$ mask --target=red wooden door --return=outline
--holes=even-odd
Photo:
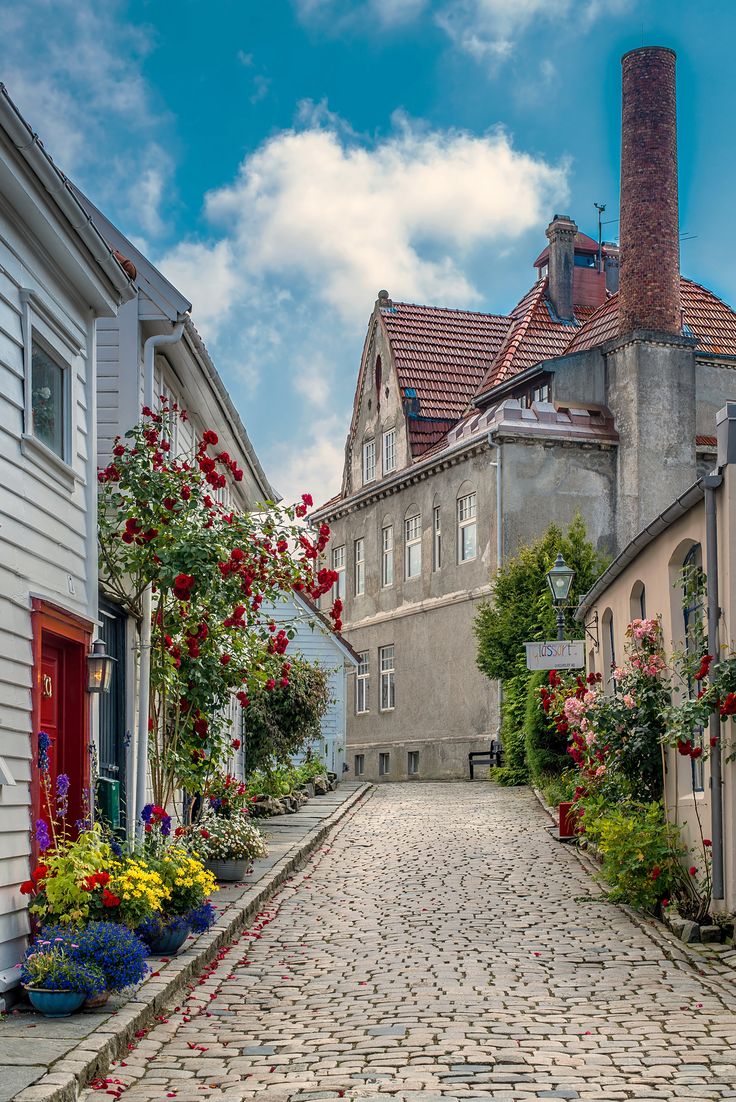
[[[64,654],[64,648],[44,637],[42,641],[40,695],[40,730],[49,736],[51,744],[48,753],[50,783],[53,792],[58,774],[64,771],[61,761],[64,747]],[[50,808],[45,797],[41,792],[41,815],[48,821],[54,810],[52,796]]]

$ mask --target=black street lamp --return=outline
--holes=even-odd
[[[110,688],[114,663],[117,661],[106,652],[104,641],[98,639],[93,642],[91,652],[87,655],[88,677],[87,689],[89,693],[96,694],[107,693]]]
[[[564,607],[569,595],[575,571],[565,563],[562,553],[558,553],[555,563],[546,576],[556,610],[557,616],[557,637],[558,641],[564,640]]]

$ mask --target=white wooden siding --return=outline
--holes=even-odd
[[[0,787],[0,987],[21,955],[28,928],[26,901],[19,893],[19,884],[29,876],[30,825],[32,643],[31,596],[41,596],[85,618],[94,602],[89,587],[96,586],[95,566],[89,579],[86,559],[87,517],[86,495],[88,439],[86,318],[81,307],[73,304],[68,287],[61,286],[57,276],[34,251],[21,223],[0,209],[0,753],[6,760],[17,785]],[[29,289],[44,303],[45,309],[86,346],[80,354],[66,356],[71,377],[70,395],[74,411],[74,431],[69,462],[77,478],[70,490],[21,451],[24,422],[24,360],[21,289]]]

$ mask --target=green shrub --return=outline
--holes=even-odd
[[[547,804],[551,807],[558,807],[560,803],[573,801],[578,781],[577,771],[567,770],[560,774],[541,774],[537,786],[541,791]]]
[[[289,766],[291,757],[301,752],[309,742],[321,735],[321,720],[330,702],[327,673],[321,668],[296,655],[292,660],[287,686],[268,690],[263,688],[252,694],[245,718],[246,763],[249,771],[272,771],[275,766]]]
[[[554,721],[546,715],[541,705],[539,688],[548,681],[547,671],[539,671],[530,675],[527,687],[524,727],[524,741],[527,764],[531,780],[537,787],[541,787],[542,778],[546,775],[560,775],[570,763],[570,758],[567,752],[567,736],[558,732]]]
[[[502,708],[503,717],[501,731],[501,737],[504,753],[504,766],[491,770],[491,779],[504,786],[514,786],[527,784],[529,777],[526,762],[524,739],[524,718],[526,703],[526,676],[519,675],[504,682],[504,696]]]
[[[625,903],[641,911],[652,912],[663,899],[670,899],[682,890],[684,878],[683,862],[688,855],[677,827],[666,821],[661,803],[655,802],[646,804],[624,803],[618,806],[607,806],[601,799],[581,801],[585,836],[595,843],[602,858],[602,875],[608,886],[608,898],[613,902]]]

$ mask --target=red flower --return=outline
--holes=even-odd
[[[228,665],[231,660],[231,655],[226,653],[220,656],[220,663],[223,665]]]
[[[662,871],[660,867],[655,865],[651,871],[651,876],[652,880],[656,880],[660,876]]]
[[[212,430],[206,430],[203,435],[202,439],[204,443],[214,446],[217,445],[219,439],[216,433]]]
[[[709,671],[710,666],[713,660],[713,656],[707,654],[702,658],[700,666],[695,675],[695,680],[701,680],[707,676]]]
[[[180,601],[189,601],[191,597],[191,591],[194,586],[195,580],[194,576],[183,573],[179,573],[175,579],[173,589],[174,594]]]
[[[265,684],[265,688],[270,691],[274,689],[276,684],[275,680],[273,678],[269,678]]]
[[[175,829],[174,834],[175,837],[180,837],[184,835],[185,833],[185,828],[184,828],[180,826]]]
[[[241,746],[241,740],[237,738],[236,738],[232,740],[231,745],[233,749],[237,751]]]
[[[697,873],[697,869],[694,865],[689,868],[689,874],[694,877]]]
[[[205,718],[201,717],[195,721],[193,725],[195,733],[202,737],[206,737],[208,730],[208,722]]]
[[[712,842],[710,839],[706,838],[704,839],[703,840],[703,845],[706,847],[710,847],[712,846]]]
[[[301,495],[302,501],[305,506],[311,507],[313,504],[313,499],[311,494],[306,493]]]
[[[200,831],[201,838],[208,839],[210,838],[210,832],[203,828]]]
[[[33,872],[32,875],[34,881],[39,882],[46,878],[48,874],[48,867],[43,864],[39,864]]]
[[[33,880],[27,880],[20,885],[20,890],[21,894],[27,895],[34,894],[36,890],[36,885]]]
[[[105,887],[103,890],[102,897],[103,906],[109,909],[120,906],[121,899]]]

